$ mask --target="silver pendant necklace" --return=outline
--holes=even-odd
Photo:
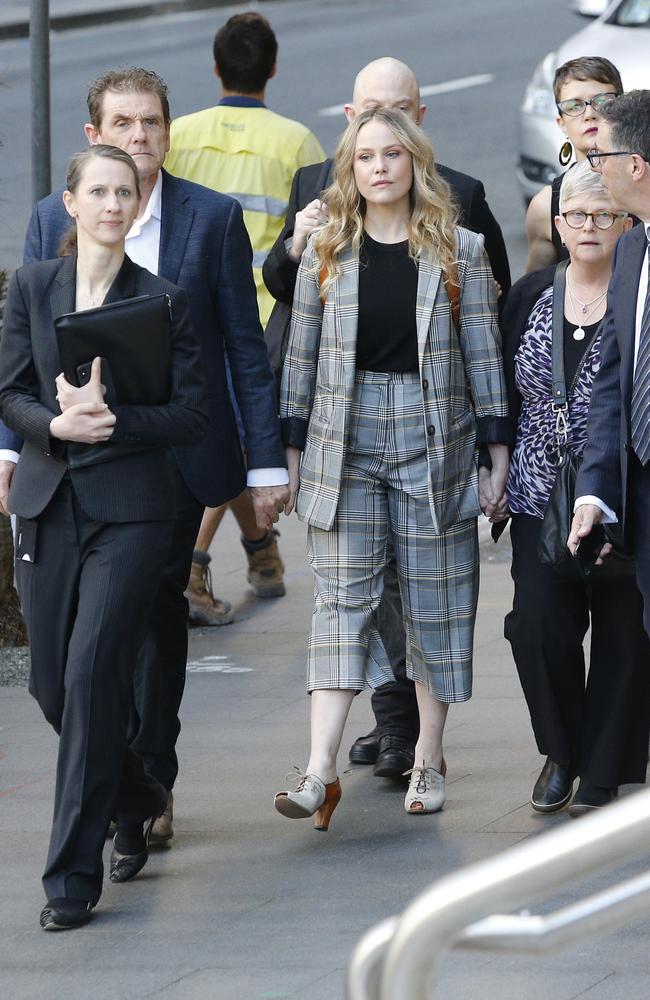
[[[584,328],[591,314],[595,312],[598,307],[607,294],[607,287],[597,296],[593,299],[585,303],[575,298],[570,285],[568,270],[566,271],[566,285],[572,307],[575,315],[579,315],[576,303],[581,307],[580,311],[584,317],[573,332],[572,336],[575,342],[583,341],[586,335]],[[589,305],[591,308],[588,312]]]

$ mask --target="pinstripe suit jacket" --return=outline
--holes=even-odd
[[[203,504],[214,507],[238,495],[247,483],[241,446],[227,384],[225,357],[227,351],[237,401],[246,431],[248,469],[283,467],[284,459],[277,417],[275,378],[270,368],[259,319],[251,263],[251,249],[240,206],[234,199],[163,172],[160,244],[158,275],[183,289],[188,296],[194,333],[201,347],[201,361],[207,385],[208,429],[200,442],[173,448],[175,456],[189,491]],[[36,204],[27,231],[24,251],[25,263],[55,258],[62,237],[71,225],[58,191]],[[0,426],[0,446],[20,450],[20,441]]]
[[[638,287],[647,246],[645,227],[641,223],[622,236],[617,244],[613,258],[613,271],[608,293],[608,307],[604,323],[601,345],[601,365],[594,382],[589,411],[587,431],[588,438],[576,484],[576,496],[591,495],[599,498],[618,514],[624,530],[627,506],[628,458],[631,431],[630,418],[634,370],[635,333]]]
[[[419,259],[416,310],[419,364],[423,393],[423,423],[427,432],[430,508],[435,529],[441,533],[457,522],[479,515],[476,451],[478,443],[509,442],[510,432],[502,364],[494,285],[482,235],[457,227],[457,257],[461,294],[461,334],[456,333],[440,267],[426,254]],[[332,526],[337,509],[347,441],[348,420],[355,385],[359,254],[348,249],[340,258],[341,274],[330,289],[324,309],[321,304],[318,270],[310,240],[299,268],[288,349],[283,373],[280,410],[285,444],[303,449],[297,513],[307,523],[327,530]],[[474,406],[466,389],[469,381]]]
[[[180,288],[140,267],[126,257],[105,299],[108,303],[139,295],[169,294],[172,304],[170,402],[161,406],[114,405],[116,422],[111,440],[115,443],[147,444],[153,447],[103,463],[69,470],[75,492],[84,511],[96,521],[119,522],[173,519],[176,515],[168,456],[169,446],[196,443],[204,436],[208,423],[205,387],[198,342],[193,333],[187,296]],[[0,415],[25,443],[10,490],[9,503],[12,512],[26,518],[36,518],[44,510],[67,470],[67,446],[49,435],[50,422],[58,413],[55,380],[61,368],[53,318],[74,310],[76,295],[76,255],[59,259],[26,265],[15,272],[10,284],[6,304],[3,336],[0,342]]]

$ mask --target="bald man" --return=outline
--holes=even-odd
[[[276,301],[292,305],[298,266],[309,236],[324,217],[325,207],[319,197],[322,189],[330,183],[331,161],[298,169],[294,177],[285,225],[263,265],[263,280]],[[427,109],[421,101],[419,86],[414,73],[405,63],[390,57],[383,57],[370,63],[359,72],[354,83],[352,102],[344,105],[345,116],[349,122],[364,110],[380,107],[400,108],[421,126]],[[452,189],[460,210],[459,223],[472,231],[482,233],[493,274],[501,289],[499,304],[501,310],[511,283],[507,252],[501,230],[487,203],[483,182],[439,163],[436,168]]]
[[[371,733],[356,740],[350,751],[350,761],[361,764],[374,764],[374,776],[397,778],[412,767],[419,723],[414,684],[406,677],[405,660],[406,643],[394,553],[389,541],[382,599],[377,612],[376,622],[395,676],[395,682],[376,689],[372,696],[372,706],[377,725]],[[321,199],[321,192],[329,184],[332,165],[332,160],[302,168],[294,176],[285,225],[263,266],[263,281],[277,301],[266,331],[271,363],[277,369],[281,368],[283,340],[288,325],[299,263],[309,236],[326,217],[327,208]],[[393,58],[387,57],[372,61],[360,71],[355,80],[352,101],[343,108],[349,122],[366,109],[387,107],[401,109],[421,126],[426,111],[415,75],[407,65]],[[507,253],[500,227],[489,209],[481,181],[437,163],[438,171],[451,187],[460,210],[459,223],[472,231],[482,233],[494,276],[501,289],[500,305],[504,300],[511,283]]]

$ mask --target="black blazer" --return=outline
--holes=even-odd
[[[275,404],[273,375],[270,368],[258,314],[255,286],[251,267],[252,251],[240,204],[230,197],[169,174],[163,169],[158,274],[187,292],[194,332],[201,346],[201,361],[207,384],[208,429],[200,442],[175,448],[175,457],[191,494],[203,505],[216,506],[239,495],[246,485],[246,470],[227,383],[225,356],[227,351],[236,397],[246,432],[248,469],[282,467],[286,465]],[[59,191],[34,205],[25,243],[25,263],[56,258],[61,238],[71,225]],[[0,425],[0,446],[20,450],[20,441],[4,435]]]
[[[113,522],[172,519],[175,515],[168,452],[169,446],[197,443],[206,431],[205,384],[200,362],[199,345],[192,331],[187,295],[178,288],[135,264],[126,257],[105,299],[107,303],[138,295],[168,293],[172,303],[172,386],[170,402],[162,406],[114,406],[117,420],[111,440],[117,443],[145,443],[155,448],[69,472],[78,499],[85,512],[95,520]],[[14,274],[8,290],[0,352],[0,414],[7,425],[26,441],[10,488],[9,503],[12,512],[27,518],[37,517],[45,508],[67,470],[65,443],[49,437],[49,423],[60,412],[56,399],[55,379],[61,370],[53,318],[75,309],[76,283],[76,255],[65,258],[26,265]]]
[[[478,180],[438,163],[437,170],[451,187],[460,208],[460,225],[485,236],[485,247],[494,276],[503,289],[498,305],[501,311],[511,284],[511,279],[506,247],[501,230],[487,203],[483,184]],[[271,294],[279,301],[292,304],[298,268],[298,264],[289,258],[284,242],[293,235],[296,213],[320,194],[318,183],[321,176],[322,164],[315,164],[299,169],[294,176],[285,224],[263,265],[263,279]]]

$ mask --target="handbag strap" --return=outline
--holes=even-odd
[[[567,407],[567,390],[565,378],[564,353],[564,304],[566,284],[566,272],[568,261],[564,261],[557,264],[553,282],[552,323],[552,401],[553,411]]]
[[[566,271],[569,261],[562,261],[557,265],[553,282],[552,321],[551,327],[552,341],[552,409],[556,417],[555,430],[558,452],[558,463],[561,463],[564,454],[568,447],[569,432],[567,390],[565,377],[564,354],[564,304],[566,284]]]

